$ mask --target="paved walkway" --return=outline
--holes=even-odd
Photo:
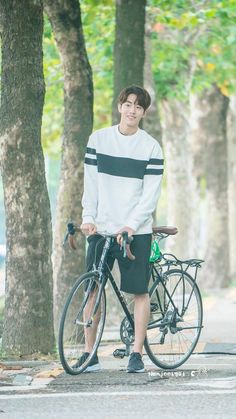
[[[191,375],[191,371],[196,371],[197,374],[211,371],[211,375],[222,373],[229,375],[236,372],[236,288],[220,290],[212,290],[203,298],[204,314],[204,325],[199,342],[195,350],[195,354],[191,356],[189,360],[177,371],[185,371],[185,374]],[[45,360],[19,360],[13,361],[9,360],[0,362],[0,394],[16,391],[42,390],[49,386],[54,389],[69,383],[76,378],[64,374],[60,364],[57,360],[53,361]],[[122,385],[122,382],[127,379],[123,372],[126,368],[127,362],[127,358],[123,359],[117,359],[113,357],[113,350],[120,346],[125,347],[120,343],[119,336],[119,330],[116,328],[105,329],[105,334],[106,344],[102,345],[99,351],[99,356],[104,372],[93,378],[93,384],[99,389],[100,382],[104,383],[112,377]],[[145,363],[149,377],[144,379],[150,379],[150,374],[154,372],[158,378],[162,372],[155,367],[146,356]],[[85,374],[79,379],[85,382],[85,386],[91,382],[89,374]]]

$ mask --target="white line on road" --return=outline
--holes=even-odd
[[[189,395],[207,394],[208,395],[217,395],[236,394],[236,389],[227,390],[226,388],[221,390],[191,390],[169,391],[130,391],[94,392],[84,392],[76,393],[72,392],[64,393],[40,394],[26,394],[4,395],[0,395],[0,399],[23,399],[36,398],[34,399],[41,398],[60,398],[65,397],[63,398],[73,397],[77,398],[90,397],[104,397],[117,396],[115,397],[124,396],[154,396]]]

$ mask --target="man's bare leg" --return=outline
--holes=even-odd
[[[147,326],[149,321],[150,315],[150,301],[149,294],[147,293],[145,294],[135,295],[134,298],[135,299],[134,306],[134,311],[135,333],[135,339],[134,343],[133,352],[137,352],[141,354],[142,356],[143,346],[143,345],[146,335]]]
[[[84,327],[85,341],[85,347],[84,351],[89,353],[92,351],[96,338],[97,333],[97,329],[99,322],[101,313],[101,309],[99,306],[96,314],[93,319],[92,325],[89,327]],[[96,300],[97,294],[96,289],[89,297],[89,298],[83,313],[83,317],[84,321],[86,321],[91,318],[90,317]]]

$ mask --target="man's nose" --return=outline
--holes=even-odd
[[[135,105],[131,105],[130,111],[133,113],[135,113],[136,110]]]

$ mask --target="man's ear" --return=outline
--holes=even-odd
[[[118,110],[120,114],[121,112],[121,110],[122,106],[119,102],[118,105]]]
[[[145,118],[147,113],[147,110],[145,110],[143,114],[142,118]]]
[[[151,107],[151,105],[144,111],[143,118],[146,117],[146,116],[148,112]]]

